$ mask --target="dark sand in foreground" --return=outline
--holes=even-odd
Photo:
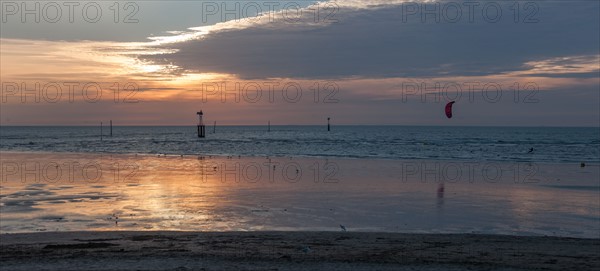
[[[600,270],[600,239],[590,239],[461,234],[412,234],[390,233],[334,232],[158,232],[154,231],[136,232],[111,231],[107,232],[50,232],[1,235],[1,260],[2,270]]]

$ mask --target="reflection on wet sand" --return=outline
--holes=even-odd
[[[364,231],[528,234],[559,235],[582,237],[594,236],[599,230],[595,219],[599,210],[594,189],[564,189],[559,186],[580,187],[598,186],[593,177],[598,175],[598,167],[564,167],[560,174],[543,175],[558,170],[556,165],[540,165],[540,183],[516,182],[512,175],[503,176],[491,182],[480,179],[448,181],[443,174],[417,174],[404,165],[415,161],[348,159],[334,160],[280,157],[223,157],[114,155],[10,153],[2,156],[1,232],[96,230],[188,230],[201,231],[262,230],[316,230],[339,231],[339,225],[344,225],[348,231]],[[575,181],[557,181],[558,177]]]

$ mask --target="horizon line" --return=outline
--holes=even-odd
[[[538,125],[534,126],[530,125],[442,125],[398,124],[332,124],[331,127],[341,127],[362,126],[366,127],[385,126],[393,127],[393,126],[416,127],[511,127],[520,128],[518,127],[527,128],[600,128],[600,126],[584,126],[580,125],[568,126],[544,125]],[[87,124],[73,125],[64,125],[60,124],[56,125],[36,124],[16,124],[6,125],[0,124],[0,127],[98,127],[101,125],[91,125]],[[112,124],[113,127],[196,127],[198,124],[190,125],[149,125],[139,124],[117,125]],[[217,125],[217,127],[268,127],[268,124],[224,124],[222,125]],[[327,124],[269,124],[273,127],[284,126],[312,126],[317,127],[322,126],[326,128]],[[108,123],[102,126],[111,127]],[[208,127],[212,127],[213,123],[205,126]]]

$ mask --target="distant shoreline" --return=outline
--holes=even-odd
[[[341,127],[449,127],[460,128],[460,127],[469,128],[542,128],[600,128],[600,126],[542,126],[512,125],[432,125],[398,124],[335,124],[335,126]],[[47,128],[56,127],[98,127],[98,124],[72,125],[40,125],[34,124],[8,125],[2,124],[0,127],[49,127]],[[113,127],[189,127],[193,130],[196,126],[192,124],[193,125],[113,125]],[[270,127],[327,127],[323,124],[271,124]],[[266,127],[270,125],[264,124],[220,124],[216,127]]]
[[[600,243],[600,239],[513,236],[505,235],[374,233],[358,232],[187,232],[153,231],[91,231],[87,232],[51,232],[1,235],[1,257],[3,270],[313,270],[542,270],[592,270],[600,267],[600,257],[597,253]]]

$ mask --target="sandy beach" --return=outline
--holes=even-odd
[[[293,157],[214,157],[167,155],[133,155],[3,152],[0,159],[2,163],[1,226],[2,270],[599,270],[600,264],[598,230],[597,181],[598,167],[593,165],[582,168],[575,164],[483,163],[414,160],[328,159]],[[501,173],[493,177],[489,172],[495,169]]]
[[[600,266],[600,240],[569,238],[458,234],[414,234],[347,232],[166,232],[158,231],[144,232],[56,232],[17,234],[3,234],[1,249],[2,270],[597,270]]]

